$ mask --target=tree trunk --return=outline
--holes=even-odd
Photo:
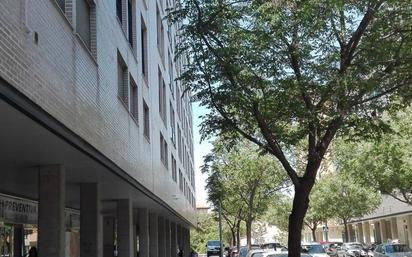
[[[289,217],[289,222],[288,246],[288,257],[300,257],[301,249],[301,234],[304,220],[309,204],[309,195],[315,181],[314,179],[301,179],[299,186],[295,186],[295,196],[293,200],[293,204],[292,211]]]
[[[313,242],[316,242],[317,241],[316,234],[316,227],[312,229],[311,227],[312,235]]]
[[[349,232],[346,219],[343,220],[344,224],[344,230],[345,238],[345,242],[349,242]]]
[[[235,227],[232,228],[231,226],[230,231],[231,229],[232,242],[232,246],[235,246],[236,244],[236,236]]]
[[[239,250],[240,247],[240,230],[241,220],[239,220],[236,225],[236,234],[237,248],[239,252],[240,248]]]
[[[247,244],[249,250],[251,247],[251,236],[252,224],[252,220],[248,219],[246,222],[246,232]]]

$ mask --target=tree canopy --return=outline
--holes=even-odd
[[[390,123],[391,133],[386,133],[377,140],[373,140],[363,141],[356,144],[341,141],[336,150],[337,160],[337,165],[350,172],[354,176],[364,185],[371,186],[382,193],[390,195],[400,201],[412,205],[412,111],[409,107],[405,112],[401,112],[388,116]]]
[[[349,242],[347,223],[352,219],[361,217],[364,215],[368,214],[378,207],[381,201],[381,197],[379,193],[371,188],[360,184],[354,177],[349,175],[343,171],[339,171],[325,176],[319,181],[311,197],[317,200],[318,205],[314,209],[319,210],[327,216],[333,218],[337,218],[343,221],[345,232],[346,242]]]

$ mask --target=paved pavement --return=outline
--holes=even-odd
[[[198,257],[206,257],[208,255],[204,254],[199,254]]]

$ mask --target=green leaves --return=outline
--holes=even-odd
[[[222,207],[226,215],[237,217],[242,220],[246,220],[250,218],[253,220],[265,213],[269,205],[280,191],[287,186],[287,178],[277,163],[270,156],[262,155],[257,152],[258,149],[249,143],[243,142],[231,149],[227,149],[223,141],[216,141],[214,145],[214,152],[205,158],[205,165],[202,171],[208,174],[207,184],[207,188],[209,199],[217,209],[219,200],[222,201]]]
[[[202,105],[214,111],[204,120],[202,132],[205,137],[214,134],[232,134],[234,127],[256,138],[264,146],[268,145],[268,138],[262,135],[253,112],[253,105],[259,103],[259,109],[271,132],[280,144],[294,144],[307,137],[309,124],[315,125],[321,137],[335,117],[340,116],[344,119],[343,133],[355,128],[369,133],[380,132],[379,127],[370,123],[372,110],[378,114],[391,107],[394,101],[402,102],[411,100],[411,85],[412,35],[411,6],[409,0],[391,1],[323,1],[317,0],[301,1],[223,0],[219,1],[199,0],[187,0],[168,17],[182,24],[180,42],[177,47],[179,53],[188,55],[190,61],[180,79],[186,87],[191,88]]]
[[[388,194],[405,203],[412,204],[412,121],[411,109],[407,108],[405,112],[399,112],[387,119],[390,126],[390,133],[386,133],[376,140],[365,141],[355,145],[347,142],[341,142],[335,148],[335,155],[339,156],[336,163],[340,167],[355,178],[364,185],[371,186],[385,194]]]
[[[372,188],[358,183],[354,177],[346,174],[340,170],[336,172],[325,176],[316,184],[311,196],[314,202],[314,206],[313,207],[316,211],[321,212],[320,214],[330,218],[338,218],[345,221],[348,221],[354,218],[358,218],[371,212],[380,204],[381,198],[378,192]]]

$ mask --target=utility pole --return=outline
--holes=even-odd
[[[222,225],[221,208],[221,202],[219,199],[219,232],[220,248],[220,255],[218,256],[223,257],[223,245],[222,238],[223,240],[222,233]]]

